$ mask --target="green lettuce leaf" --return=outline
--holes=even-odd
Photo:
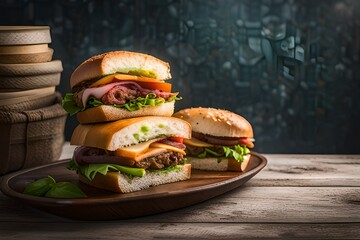
[[[244,155],[250,154],[250,150],[244,145],[236,145],[234,146],[229,147],[227,146],[222,146],[224,153],[222,154],[216,152],[208,148],[205,148],[203,152],[197,155],[198,158],[215,157],[221,157],[234,158],[236,161],[241,162],[243,161],[244,157]]]
[[[79,173],[90,181],[92,181],[95,177],[97,173],[104,175],[106,175],[108,171],[118,171],[132,176],[143,177],[146,173],[145,169],[139,168],[135,168],[127,167],[115,164],[87,164],[81,165],[77,164],[77,162],[73,160],[72,160],[68,163],[67,167],[68,169],[77,171]]]
[[[73,94],[71,93],[66,93],[62,101],[62,105],[66,112],[67,112],[71,115],[73,115],[81,111],[82,109],[79,107],[77,105],[73,98]]]
[[[119,105],[115,104],[110,106],[114,106],[112,107],[127,109],[129,111],[135,111],[141,109],[145,107],[154,106],[156,106],[165,102],[171,102],[176,100],[180,100],[183,98],[179,97],[175,96],[175,95],[171,97],[166,101],[162,98],[157,98],[155,94],[151,93],[149,93],[143,98],[144,97],[139,97],[135,99],[130,100],[126,103],[122,105]],[[63,100],[62,101],[62,105],[66,112],[67,112],[71,115],[73,115],[86,109],[99,106],[104,105],[101,101],[93,97],[90,97],[85,107],[82,108],[78,106],[77,105],[73,98],[73,94],[71,93],[66,93]]]
[[[72,170],[76,171],[86,178],[90,181],[92,181],[95,177],[97,173],[104,175],[105,175],[110,171],[117,171],[126,174],[130,177],[142,177],[146,174],[146,170],[141,168],[135,168],[127,167],[115,164],[89,164],[79,165],[75,160],[71,160],[66,167],[70,170]],[[180,165],[166,167],[162,169],[156,170],[149,170],[147,171],[154,172],[160,172],[166,174],[169,172],[173,171],[177,171],[181,170],[181,165],[183,165],[187,163],[187,159],[185,159],[183,163],[179,164]]]

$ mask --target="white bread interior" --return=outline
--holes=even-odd
[[[251,156],[252,155],[248,154],[244,156],[244,159],[241,164],[234,159],[222,157],[223,158],[218,158],[214,157],[210,158],[203,158],[187,157],[188,161],[192,166],[192,169],[204,170],[209,171],[239,171],[239,172],[243,171],[247,171],[251,157]]]
[[[93,79],[106,74],[112,74],[118,72],[126,73],[131,70],[145,70],[154,72],[157,76],[157,79],[164,80],[170,79],[171,77],[169,64],[150,55],[145,54],[141,53],[122,51],[114,51],[91,57],[79,65],[72,74],[70,80],[70,84],[71,88],[83,81]]]
[[[246,137],[253,138],[253,130],[251,125],[246,119],[239,115],[227,110],[218,109],[210,108],[203,108],[199,107],[197,108],[190,108],[181,110],[175,113],[173,116],[184,120],[190,123],[194,132],[206,134],[214,136],[225,137]]]
[[[175,136],[185,138],[191,138],[191,127],[189,123],[178,118],[157,116],[147,116],[145,117],[129,118],[107,123],[89,124],[81,124],[77,126],[73,132],[71,140],[72,145],[95,147],[114,151],[120,148],[146,141],[161,136]]]
[[[114,107],[109,105],[104,105],[87,109],[83,111],[76,114],[78,120],[81,124],[92,123],[113,121],[117,120],[137,117],[144,116],[167,116],[171,117],[174,111],[175,100],[170,102],[166,102],[153,107],[149,106],[135,111],[129,111],[125,109],[119,108]]]
[[[146,189],[150,187],[189,179],[191,175],[191,164],[186,164],[184,165],[178,165],[182,168],[180,170],[170,171],[165,173],[160,171],[146,171],[146,174],[142,177],[136,177],[130,178],[126,175],[118,172],[108,172],[107,175],[97,174],[94,179],[90,181],[86,178],[80,175],[79,176],[80,181],[94,187],[103,189],[119,193],[127,193],[141,190]]]

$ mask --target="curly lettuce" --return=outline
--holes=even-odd
[[[171,102],[177,100],[181,100],[181,97],[173,96],[166,100],[160,97],[156,97],[156,95],[152,93],[148,93],[145,97],[139,97],[135,99],[130,100],[126,103],[122,105],[113,104],[108,106],[113,106],[113,107],[125,109],[131,112],[136,111],[145,107],[156,106],[165,102]],[[86,105],[82,108],[78,106],[73,98],[73,93],[66,93],[62,101],[62,105],[66,112],[68,112],[71,116],[79,112],[86,110],[86,109],[103,105],[106,105],[99,100],[93,97],[90,97]]]
[[[235,145],[230,147],[226,146],[222,146],[223,152],[221,153],[216,152],[212,150],[209,148],[204,148],[204,151],[196,156],[199,158],[214,157],[220,157],[233,158],[237,161],[241,163],[244,159],[244,156],[248,154],[250,154],[250,150],[244,145]]]
[[[75,160],[71,160],[68,164],[67,167],[69,170],[73,170],[85,177],[90,181],[92,181],[98,173],[104,175],[105,175],[110,171],[116,171],[127,174],[132,176],[143,177],[146,173],[145,169],[139,168],[135,168],[127,167],[115,164],[89,164],[79,165]]]
[[[110,171],[117,171],[127,175],[131,178],[134,177],[142,177],[146,174],[146,170],[142,168],[135,168],[123,166],[115,164],[89,164],[79,165],[76,161],[72,159],[67,165],[67,169],[75,171],[85,177],[90,181],[92,181],[98,173],[104,175],[105,175]],[[186,160],[182,163],[175,166],[169,166],[162,169],[152,170],[148,170],[151,172],[160,172],[164,174],[174,171],[181,171],[182,167],[187,161]]]

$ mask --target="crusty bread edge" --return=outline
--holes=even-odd
[[[145,107],[141,109],[134,111],[129,111],[125,109],[119,108],[114,107],[110,105],[103,105],[87,109],[84,111],[77,113],[76,117],[81,124],[93,123],[114,121],[116,120],[125,119],[143,116],[167,116],[171,117],[174,111],[175,100],[170,102],[166,102],[156,106],[150,107],[152,106]]]
[[[97,174],[94,179],[90,181],[82,175],[78,175],[80,181],[90,186],[118,193],[125,193],[138,191],[149,188],[153,186],[161,185],[185,180],[190,179],[191,175],[191,164],[183,164],[181,170],[176,170],[165,173],[162,173],[160,177],[157,173],[147,172],[144,177],[135,177],[131,180],[137,184],[142,186],[141,188],[133,189],[126,188],[126,185],[136,184],[127,182],[129,178],[125,175],[119,172],[109,172],[105,175]],[[155,179],[161,177],[163,182],[159,184]],[[138,182],[145,181],[149,181],[150,177],[150,182],[145,183],[146,187]]]
[[[244,159],[241,164],[239,162],[232,158],[224,158],[226,157],[218,158],[219,157],[205,158],[187,157],[189,163],[192,164],[192,168],[194,169],[210,171],[232,171],[241,172],[246,171],[250,168],[251,164],[249,164],[251,161],[251,154],[249,154],[244,156]],[[223,167],[222,169],[217,168],[219,159],[221,160],[221,163]],[[206,165],[201,163],[205,163],[206,160]]]

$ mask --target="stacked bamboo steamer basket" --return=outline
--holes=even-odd
[[[63,69],[61,61],[52,59],[54,50],[48,47],[51,42],[50,28],[46,26],[0,26],[0,130],[2,134],[0,138],[0,155],[4,157],[0,161],[0,175],[17,170],[40,165],[57,160],[59,158],[64,140],[64,130],[66,118],[66,113],[61,106],[61,94],[56,91],[56,86],[59,85]]]

